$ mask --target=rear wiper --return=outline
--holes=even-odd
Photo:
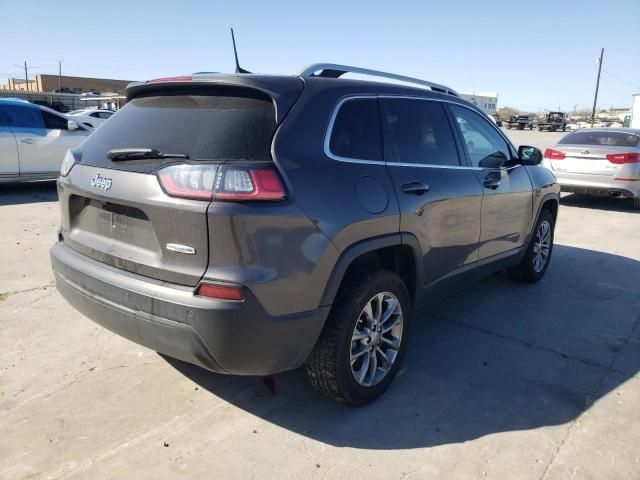
[[[180,158],[187,159],[190,157],[186,154],[163,153],[155,149],[143,148],[120,148],[107,151],[107,158],[113,161],[124,161],[128,160],[151,159]]]

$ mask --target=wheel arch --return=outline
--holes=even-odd
[[[411,303],[415,302],[421,282],[422,274],[418,242],[414,235],[408,234],[395,233],[358,242],[346,248],[339,257],[333,269],[321,298],[321,306],[331,305],[335,298],[341,285],[347,276],[360,267],[374,267],[388,269],[395,272],[403,279],[409,292]]]

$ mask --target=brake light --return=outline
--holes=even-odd
[[[181,164],[177,165],[172,165],[162,169],[158,173],[158,177],[161,185],[167,194],[174,197],[185,198],[200,200],[212,200],[213,196],[213,188],[217,167],[216,165],[196,165]]]
[[[192,77],[190,76],[179,76],[175,77],[167,77],[149,80],[145,83],[152,83],[150,84],[160,83],[181,82],[188,82],[192,81]]]
[[[237,301],[243,301],[244,297],[241,288],[237,287],[224,285],[203,283],[198,286],[195,294],[199,296],[203,296],[217,299]]]
[[[232,201],[278,201],[286,198],[286,191],[277,170],[270,166],[249,166],[177,164],[163,168],[158,173],[159,182],[166,193],[171,196],[176,197],[210,201],[214,199]]]
[[[622,153],[610,154],[606,155],[607,160],[612,163],[616,164],[620,164],[635,163],[640,162],[640,153],[630,152],[628,153]]]
[[[551,149],[546,149],[544,153],[544,158],[546,158],[554,160],[560,160],[565,158],[565,154],[562,152],[557,150]]]
[[[272,168],[246,168],[231,166],[222,166],[218,173],[214,190],[214,199],[239,201],[254,200],[265,200],[274,201],[286,199],[286,193],[282,182],[277,172]]]

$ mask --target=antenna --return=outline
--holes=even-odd
[[[252,73],[240,67],[237,52],[235,39],[234,32],[233,28],[231,28],[231,32],[232,40],[236,66],[235,73]]]

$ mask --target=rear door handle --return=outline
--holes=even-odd
[[[495,175],[490,174],[485,177],[483,184],[485,188],[493,189],[497,189],[500,185],[500,178],[495,176]]]
[[[421,195],[429,191],[430,187],[424,183],[418,182],[411,182],[402,185],[401,188],[404,193],[416,195]]]
[[[28,144],[33,144],[37,141],[36,140],[31,138],[21,139],[21,143]]]

